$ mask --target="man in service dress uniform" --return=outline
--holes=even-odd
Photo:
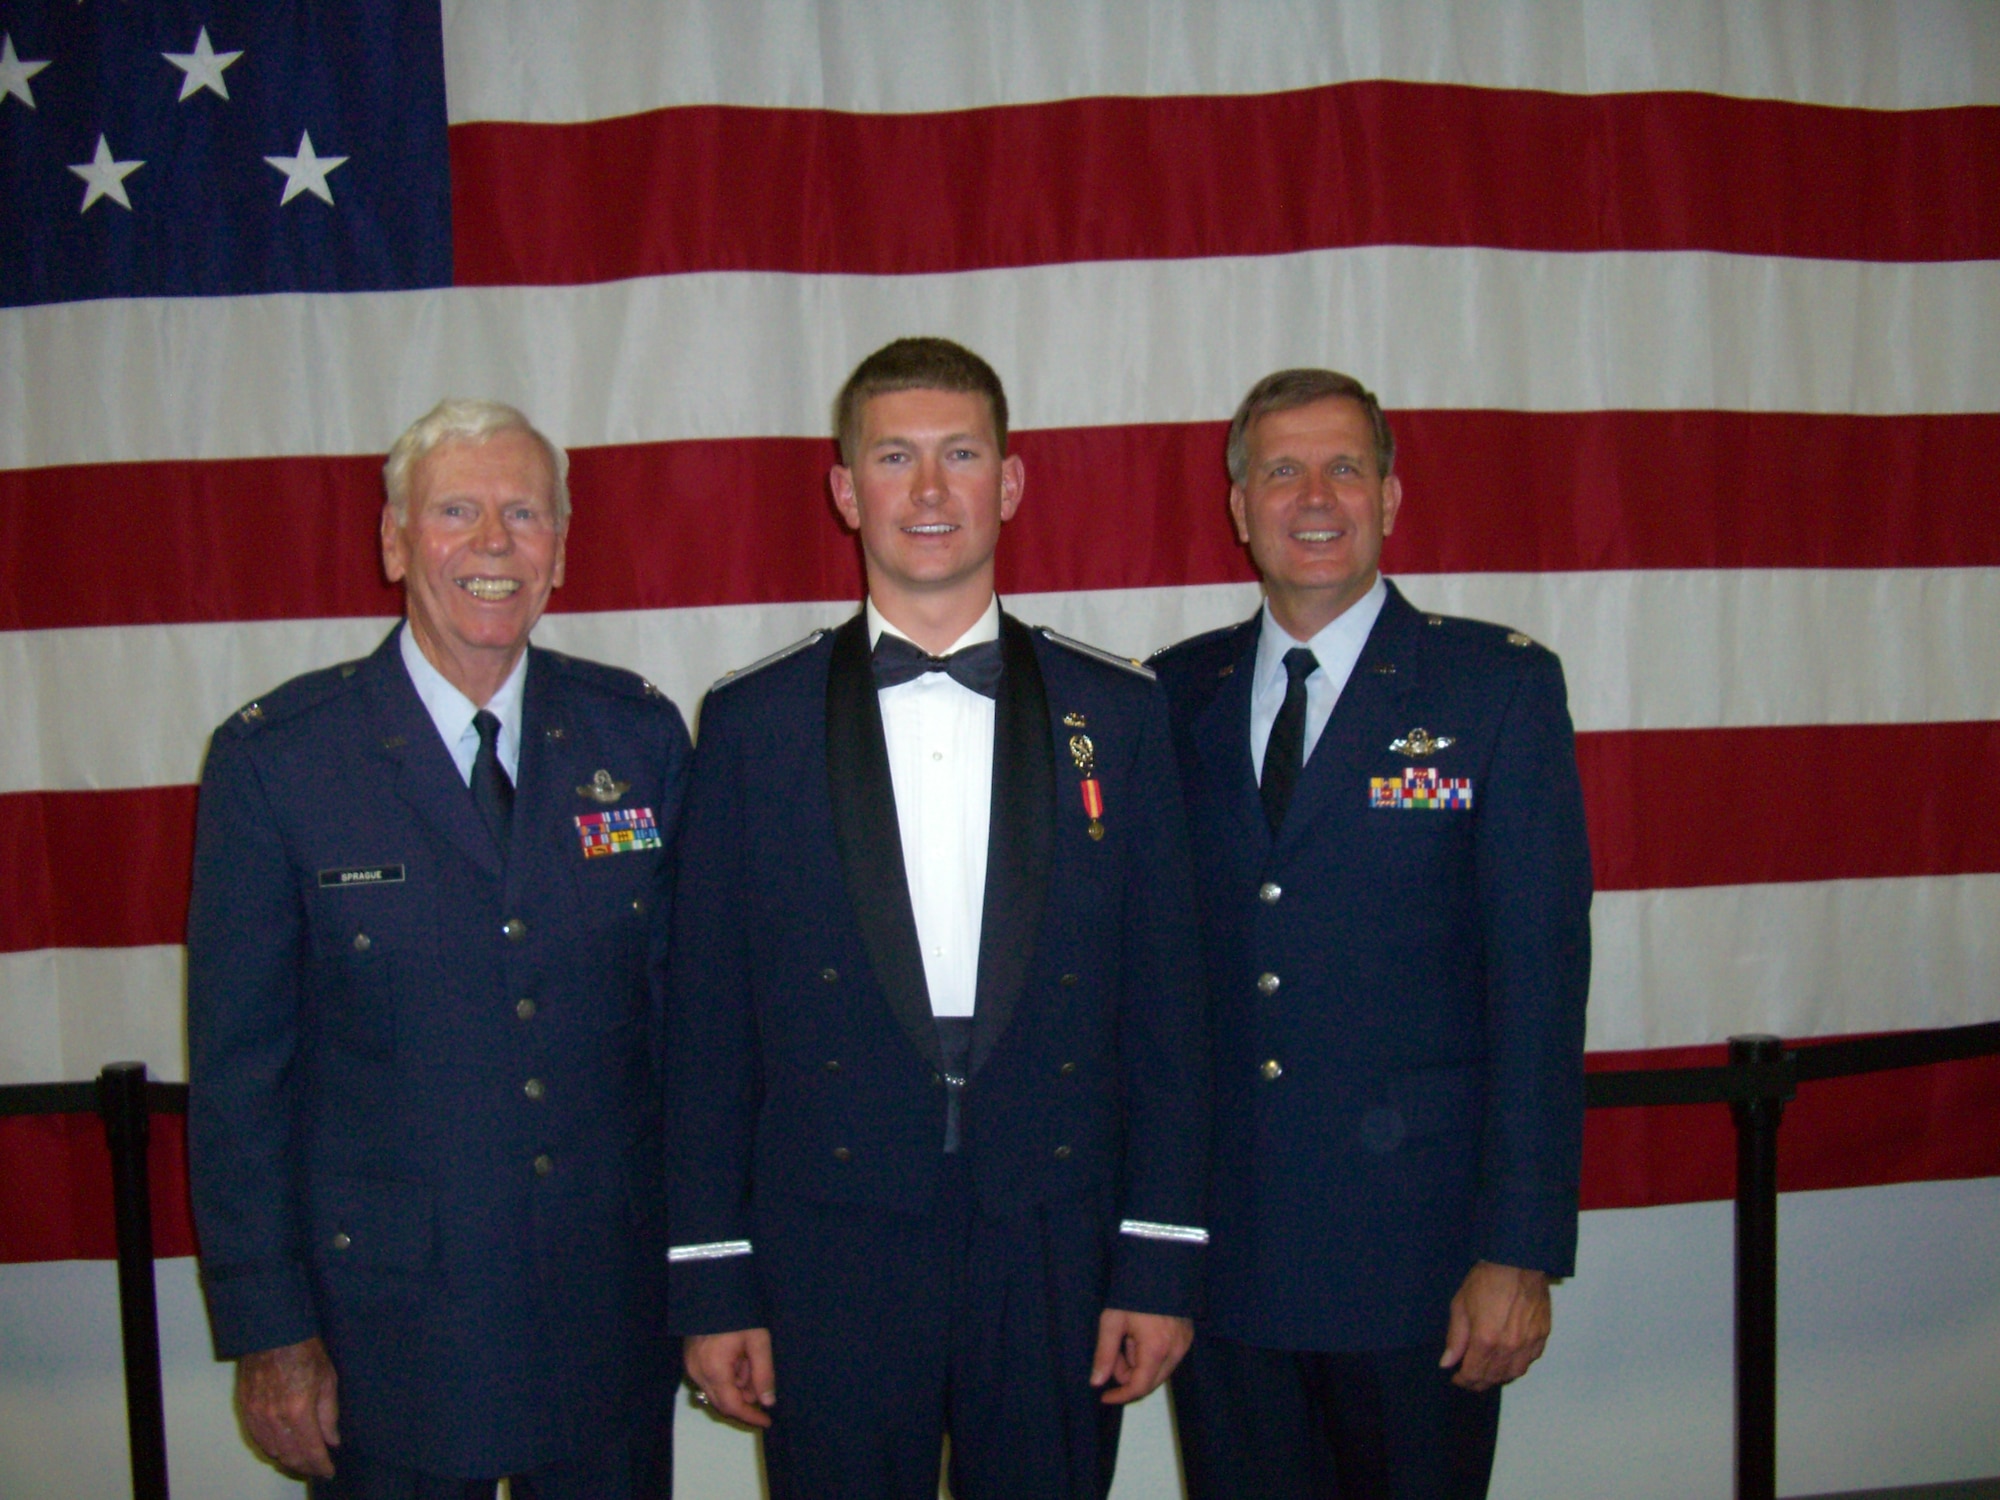
[[[1349,376],[1295,369],[1267,377],[1247,395],[1229,430],[1230,514],[1265,583],[1265,606],[1248,622],[1188,641],[1157,657],[1188,801],[1215,1027],[1216,1135],[1206,1322],[1173,1393],[1194,1498],[1483,1496],[1498,1432],[1499,1388],[1538,1358],[1550,1325],[1549,1279],[1573,1269],[1582,1118],[1582,1050],[1591,876],[1563,677],[1556,657],[1516,631],[1415,611],[1377,569],[1401,501],[1391,435],[1375,397]]]
[[[701,1401],[761,1429],[773,1497],[935,1497],[944,1433],[959,1500],[1102,1496],[1111,1480],[1120,1404],[1151,1392],[1187,1348],[1199,1262],[1207,1073],[1187,852],[1163,701],[1149,670],[1023,625],[998,608],[994,548],[1022,498],[1023,464],[1006,453],[1005,393],[984,360],[942,339],[901,339],[861,363],[835,407],[843,463],[831,472],[837,509],[860,538],[869,597],[859,615],[711,688],[704,706],[683,838],[672,983],[672,1318]]]
[[[396,1500],[490,1496],[510,1476],[516,1500],[664,1496],[670,1487],[673,1352],[664,1334],[664,1233],[658,1053],[677,811],[690,750],[679,712],[638,676],[528,646],[529,633],[564,573],[567,458],[509,406],[447,400],[404,433],[389,456],[379,538],[387,577],[404,585],[407,618],[370,657],[296,679],[240,711],[214,733],[201,790],[189,939],[191,1181],[217,1353],[238,1359],[237,1395],[249,1437],[320,1496]]]

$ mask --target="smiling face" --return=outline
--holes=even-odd
[[[970,611],[961,627],[942,639],[947,646],[984,611],[994,592],[994,558],[1001,527],[1019,508],[1024,478],[1021,460],[1002,454],[985,397],[975,394],[917,389],[875,395],[863,408],[852,467],[836,466],[830,478],[840,516],[861,538],[870,595],[879,610],[929,650],[928,640]]]
[[[1366,594],[1377,577],[1383,538],[1392,531],[1401,499],[1400,480],[1380,473],[1371,423],[1359,401],[1337,397],[1260,416],[1247,431],[1248,462],[1244,482],[1231,488],[1229,505],[1239,540],[1247,545],[1263,579],[1274,619],[1296,639],[1307,640]]]
[[[388,579],[404,584],[409,630],[429,661],[474,703],[484,705],[513,669],[553,589],[562,583],[565,539],[554,512],[552,469],[540,444],[526,431],[504,430],[482,440],[445,439],[417,462],[411,474],[407,517],[401,524],[386,505],[381,518],[382,557]]]

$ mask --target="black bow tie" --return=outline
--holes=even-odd
[[[926,653],[909,640],[884,631],[876,642],[871,659],[877,690],[906,683],[930,672],[944,672],[961,685],[987,698],[996,698],[1003,666],[999,640],[971,645],[941,657]]]

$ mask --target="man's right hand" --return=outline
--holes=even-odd
[[[770,1332],[762,1327],[719,1334],[690,1336],[685,1340],[684,1361],[687,1374],[715,1412],[725,1417],[760,1429],[772,1425],[767,1409],[775,1404],[775,1381]]]
[[[337,1375],[321,1340],[315,1337],[303,1342],[244,1356],[237,1365],[236,1400],[248,1434],[263,1454],[285,1469],[299,1475],[330,1479],[335,1470],[329,1448],[339,1446]]]

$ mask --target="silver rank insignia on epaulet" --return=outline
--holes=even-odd
[[[1512,630],[1505,637],[1507,644],[1519,648],[1524,648],[1535,644],[1534,640],[1526,634],[1517,630]]]
[[[1083,656],[1143,677],[1150,681],[1156,680],[1157,673],[1138,658],[1122,656],[1063,635],[1046,626],[1034,626],[1034,631],[1050,642]]]
[[[741,668],[730,670],[710,685],[711,692],[742,680],[815,644],[829,633],[828,629],[822,628],[814,631],[804,638]]]
[[[238,712],[237,717],[243,724],[248,725],[256,723],[264,718],[264,710],[260,702],[253,701]]]

